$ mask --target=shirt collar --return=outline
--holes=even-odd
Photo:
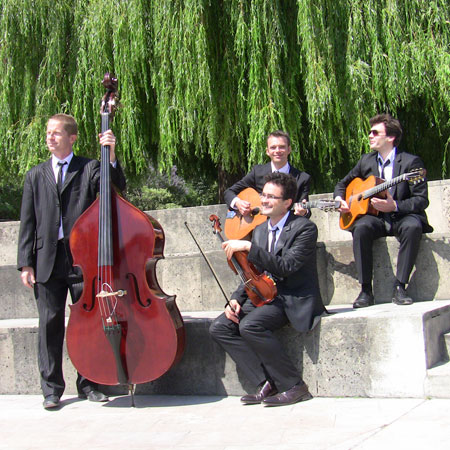
[[[67,162],[67,166],[69,166],[72,159],[74,155],[72,151],[67,157],[61,160],[56,157],[56,156],[52,154],[52,166],[54,170],[58,167],[57,166],[58,162],[63,162],[63,161]]]
[[[274,162],[271,162],[271,166],[272,172],[276,172],[276,171],[281,173],[285,173],[289,174],[290,168],[289,163],[285,163],[287,164],[282,167],[283,168],[278,169],[277,170],[273,163]]]
[[[387,160],[383,160],[382,156],[379,153],[378,156],[378,161],[380,165],[384,165],[385,162],[386,161],[389,160],[389,165],[393,164],[396,154],[396,147],[393,148],[393,149],[388,155],[386,159]]]
[[[270,218],[267,222],[269,231],[271,231],[276,228],[281,231],[284,226],[290,213],[290,211],[288,211],[278,223],[274,226],[271,225],[270,220]]]

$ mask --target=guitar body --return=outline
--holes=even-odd
[[[239,239],[249,238],[254,228],[267,220],[267,216],[262,215],[260,211],[261,207],[261,200],[257,191],[252,188],[246,188],[239,193],[238,197],[242,200],[248,201],[253,212],[249,215],[244,217],[237,211],[229,211],[225,223],[224,230],[225,234],[228,239]]]
[[[267,220],[267,216],[261,215],[261,200],[257,191],[252,188],[246,188],[237,195],[242,200],[250,202],[251,214],[244,217],[237,211],[229,211],[226,218],[224,230],[225,234],[228,239],[250,239],[254,228]],[[317,208],[327,212],[332,211],[336,211],[340,206],[340,202],[338,201],[323,199],[307,202],[302,202],[302,206],[307,209]]]
[[[347,187],[346,190],[346,197],[345,199],[350,209],[349,213],[341,213],[339,223],[342,230],[349,230],[352,226],[355,220],[362,215],[370,214],[374,215],[378,215],[378,211],[373,208],[370,204],[370,196],[365,197],[364,193],[378,185],[382,184],[384,180],[373,175],[364,180],[357,178],[353,179]],[[376,196],[383,198],[387,195],[382,192]]]

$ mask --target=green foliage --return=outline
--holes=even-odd
[[[126,195],[127,200],[142,210],[147,211],[152,210],[177,208],[182,207],[217,204],[217,182],[205,180],[201,176],[194,182],[187,182],[177,175],[176,167],[172,167],[170,176],[163,174],[151,167],[148,170],[149,175],[145,177],[140,177],[129,184]]]
[[[47,117],[58,112],[74,114],[80,127],[76,153],[98,157],[99,104],[104,92],[101,82],[105,72],[113,72],[118,77],[121,106],[112,125],[119,142],[117,151],[131,181],[146,178],[149,163],[168,173],[175,164],[187,181],[194,183],[197,178],[210,180],[219,168],[230,172],[246,169],[265,160],[265,138],[270,131],[280,128],[290,132],[293,144],[292,163],[312,174],[316,192],[331,191],[336,181],[348,171],[368,148],[368,118],[379,112],[390,112],[401,120],[406,132],[402,147],[424,158],[430,180],[448,176],[450,165],[448,154],[450,142],[450,9],[447,0],[133,0],[38,0],[0,0],[0,11],[0,175],[2,180],[10,173],[23,175],[27,169],[49,157],[43,136]],[[169,198],[169,203],[183,203]]]
[[[22,193],[22,180],[11,178],[2,180],[0,183],[0,220],[19,220],[20,214],[20,208]]]

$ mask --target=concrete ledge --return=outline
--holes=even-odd
[[[277,332],[314,395],[323,396],[392,397],[409,397],[422,398],[429,395],[430,390],[427,386],[427,370],[446,358],[441,335],[450,330],[450,300],[417,303],[403,308],[392,304],[383,304],[361,310],[353,310],[347,306],[334,306],[328,309],[332,314],[324,317],[314,330],[303,334],[297,332],[289,326]],[[158,380],[137,386],[137,394],[240,395],[253,389],[237,370],[234,363],[208,336],[209,324],[220,312],[184,312],[187,346],[181,362]],[[0,394],[40,394],[36,352],[37,342],[37,319],[32,319],[0,320]],[[75,371],[65,354],[64,367],[68,393],[75,394]],[[450,378],[440,380],[440,392],[450,392]],[[124,393],[126,389],[119,387],[106,387],[108,393]]]
[[[192,250],[188,253],[172,254],[157,263],[157,278],[164,291],[168,294],[177,296],[176,302],[181,311],[197,311],[222,310],[225,300],[211,272],[200,253]],[[324,243],[320,241],[317,246],[317,259],[320,287],[324,303],[328,305],[351,304],[357,296],[360,289],[353,257],[352,241],[337,241]],[[408,291],[414,300],[440,300],[450,298],[450,234],[433,234],[423,236],[416,265],[412,274]],[[15,266],[0,266],[0,285],[4,287],[0,294],[0,319],[36,317],[37,312],[32,291],[23,286]],[[380,239],[374,243],[374,292],[377,303],[391,303],[392,288],[395,277],[399,243],[394,237]],[[231,294],[237,286],[240,280],[230,269],[222,249],[205,251],[218,276],[227,294]]]
[[[164,258],[157,263],[157,278],[164,291],[177,297],[177,304],[181,311],[203,311],[221,309],[224,303],[223,295],[193,240],[185,226],[186,221],[216,271],[227,293],[231,293],[239,281],[229,268],[217,238],[212,232],[209,219],[210,214],[216,214],[224,220],[227,209],[226,205],[211,205],[211,206],[151,211],[147,212],[162,224],[165,234]],[[450,298],[450,280],[447,275],[450,271],[450,180],[429,182],[430,205],[427,210],[430,221],[435,228],[435,233],[423,236],[417,262],[408,290],[414,299],[429,300]],[[339,229],[337,212],[328,213],[315,209],[312,218],[319,228],[318,257],[318,270],[322,297],[326,305],[351,304],[360,291],[353,256],[351,234]],[[2,222],[0,226],[0,285],[6,287],[0,293],[0,319],[33,317],[37,314],[31,292],[21,285],[19,275],[15,268],[19,222]],[[395,238],[388,237],[374,242],[374,291],[377,303],[390,302],[392,286],[394,280],[398,250],[398,243]],[[330,198],[332,194],[319,194],[310,198]]]
[[[448,276],[450,272],[450,233],[446,234],[433,233],[428,235],[423,235],[416,264],[411,275],[408,287],[408,292],[414,300],[440,300],[450,298],[450,280]],[[352,241],[335,241],[318,244],[318,265],[321,290],[324,302],[331,305],[352,303],[360,291],[360,287],[353,255]],[[376,303],[392,302],[392,291],[396,273],[399,244],[396,238],[392,237],[375,240],[373,249],[374,259],[373,287]]]

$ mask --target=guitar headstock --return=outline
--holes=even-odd
[[[426,169],[421,168],[417,168],[412,170],[408,173],[405,174],[405,179],[411,184],[416,184],[424,181],[426,176]]]
[[[336,200],[317,200],[315,205],[317,208],[327,212],[337,211],[340,207],[340,201]]]

